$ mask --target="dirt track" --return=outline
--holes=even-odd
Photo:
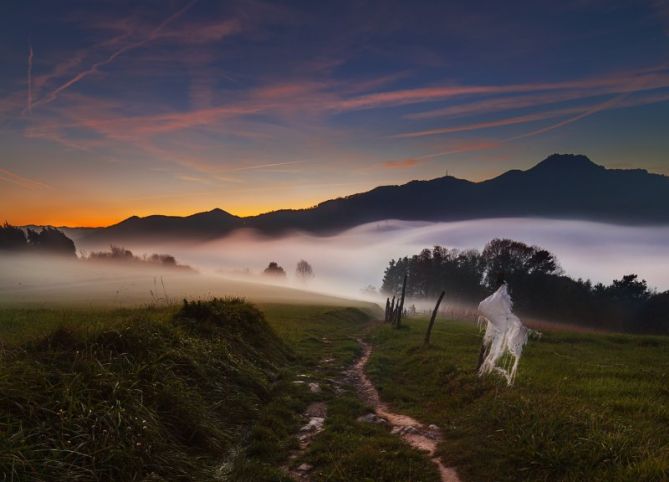
[[[436,448],[442,437],[439,428],[433,425],[426,426],[406,415],[392,412],[386,404],[381,401],[378,392],[364,371],[372,352],[372,346],[362,340],[357,340],[363,348],[363,354],[350,370],[348,375],[355,385],[360,397],[374,409],[376,415],[387,420],[392,427],[392,432],[397,434],[414,448],[427,452],[433,462],[438,468],[443,482],[461,482],[454,468],[444,466],[439,457],[435,456]]]

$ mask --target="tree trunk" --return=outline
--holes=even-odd
[[[430,343],[431,332],[433,328],[440,304],[445,294],[445,291],[442,291],[437,301],[430,320],[425,336],[424,341],[424,346],[428,346]]]
[[[407,276],[405,273],[403,281],[401,300],[398,303],[396,320],[395,323],[395,327],[398,328],[401,326],[401,320],[403,313],[405,296],[406,290]]]
[[[385,322],[388,322],[390,317],[390,298],[388,297],[386,301],[385,310]]]

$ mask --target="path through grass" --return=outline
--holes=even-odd
[[[475,369],[481,337],[473,325],[439,319],[433,333],[431,347],[424,349],[421,345],[427,319],[408,320],[405,328],[398,331],[384,325],[371,336],[374,349],[368,372],[384,400],[397,410],[408,413],[425,423],[435,423],[443,429],[445,439],[439,450],[446,464],[455,466],[463,480],[476,481],[505,480],[637,480],[656,481],[669,479],[669,340],[661,337],[556,333],[545,333],[541,340],[531,340],[522,358],[515,386],[508,388],[502,380],[492,377],[481,379],[476,376]]]

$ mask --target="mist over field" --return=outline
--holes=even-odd
[[[650,286],[669,290],[669,273],[658,260],[669,258],[669,227],[628,226],[582,221],[519,218],[507,219],[490,219],[440,223],[412,222],[389,220],[362,225],[334,236],[323,237],[304,234],[294,234],[275,239],[255,235],[249,231],[239,231],[222,239],[198,245],[128,246],[136,249],[139,253],[156,251],[173,253],[180,261],[204,272],[216,272],[233,275],[247,269],[258,274],[271,261],[277,261],[293,278],[296,263],[303,258],[313,265],[316,276],[307,286],[313,289],[331,290],[345,296],[358,296],[361,289],[370,285],[379,287],[386,267],[390,259],[412,255],[437,244],[450,248],[480,250],[492,238],[508,238],[545,248],[557,255],[566,274],[572,277],[607,283],[626,274],[635,273],[647,280]]]
[[[669,228],[624,226],[590,222],[540,219],[493,219],[443,223],[402,222],[390,220],[362,225],[334,236],[322,237],[298,233],[277,238],[261,237],[250,231],[240,231],[211,242],[195,244],[124,244],[136,254],[167,253],[176,256],[178,262],[193,267],[198,273],[192,274],[151,266],[125,266],[121,264],[6,256],[0,258],[0,300],[7,302],[58,301],[129,303],[148,302],[170,298],[239,295],[258,300],[280,299],[298,301],[324,301],[321,295],[372,300],[379,300],[363,289],[372,286],[379,289],[388,260],[418,253],[422,249],[438,244],[449,248],[480,249],[494,237],[503,237],[541,246],[557,254],[566,275],[607,283],[629,273],[636,273],[653,287],[663,290],[669,289],[669,273],[658,260],[669,258]],[[313,266],[315,277],[307,282],[299,280],[295,273],[296,263],[303,258]],[[287,274],[285,279],[261,275],[271,260],[284,268]],[[106,248],[102,246],[87,246],[83,239],[78,239],[77,248],[83,252]]]

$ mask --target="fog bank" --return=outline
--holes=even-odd
[[[438,244],[449,248],[468,249],[482,249],[487,242],[496,237],[512,239],[541,246],[555,253],[568,276],[607,283],[628,273],[636,273],[648,281],[649,285],[664,290],[669,289],[669,227],[651,227],[625,226],[582,221],[531,219],[498,219],[440,223],[427,223],[388,221],[366,224],[331,237],[321,237],[299,234],[271,240],[259,238],[248,232],[243,232],[190,249],[174,248],[181,260],[194,266],[260,270],[271,260],[276,261],[292,274],[299,259],[305,259],[312,264],[316,273],[315,286],[319,279],[335,284],[343,294],[354,295],[367,285],[380,287],[384,270],[390,259],[416,254],[424,248]]]
[[[606,283],[630,273],[636,273],[653,287],[663,290],[669,289],[669,227],[624,226],[582,221],[535,219],[494,219],[441,223],[386,221],[366,224],[334,236],[322,237],[304,234],[293,234],[274,239],[259,236],[249,231],[239,231],[222,239],[200,244],[171,243],[155,244],[128,243],[123,245],[138,255],[149,253],[168,253],[177,257],[177,262],[193,266],[200,274],[187,275],[166,271],[127,269],[111,265],[94,267],[80,263],[73,268],[55,262],[31,264],[12,257],[0,258],[0,301],[40,299],[56,299],[66,291],[68,298],[149,301],[163,288],[154,286],[154,280],[162,275],[170,297],[240,295],[255,299],[302,299],[305,291],[317,292],[316,299],[323,301],[321,295],[361,299],[377,299],[362,291],[368,285],[380,288],[384,270],[390,259],[417,254],[421,249],[438,244],[449,248],[480,249],[492,238],[503,237],[541,246],[555,253],[567,275]],[[303,258],[313,266],[315,278],[302,283],[295,275],[296,263]],[[288,272],[285,279],[262,276],[262,271],[270,261],[275,261]],[[95,248],[78,243],[78,247],[88,250]]]

